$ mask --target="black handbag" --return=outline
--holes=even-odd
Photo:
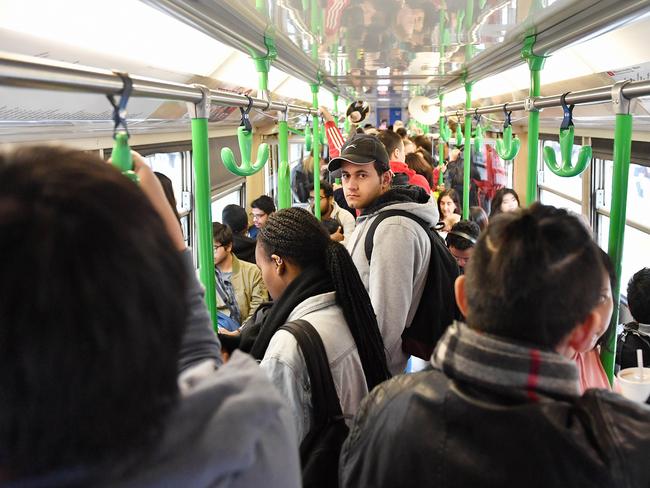
[[[311,429],[300,445],[300,452],[303,484],[303,488],[338,488],[338,471],[340,451],[349,431],[344,419],[334,384],[325,350],[320,336],[309,322],[302,320],[297,320],[283,325],[281,329],[288,331],[295,337],[306,363],[311,387],[312,418]]]

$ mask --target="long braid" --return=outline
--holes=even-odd
[[[265,226],[260,229],[258,238],[268,255],[274,254],[290,259],[303,269],[312,266],[319,266],[328,271],[336,292],[337,304],[342,308],[344,316],[357,347],[369,390],[391,376],[387,366],[383,343],[369,296],[348,251],[340,244],[332,241],[326,231],[314,216],[306,210],[298,208],[289,208],[277,212],[271,215]]]
[[[335,287],[337,302],[341,307],[349,329],[355,341],[365,375],[368,388],[370,390],[391,376],[387,364],[384,346],[370,298],[348,251],[338,242],[330,241],[327,250],[327,265]]]

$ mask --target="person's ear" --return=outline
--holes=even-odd
[[[587,352],[594,348],[600,336],[601,318],[599,314],[594,310],[592,310],[583,321],[577,324],[574,328],[568,335],[565,343],[577,352]]]
[[[276,267],[276,274],[281,275],[286,271],[286,265],[283,259],[279,256],[275,254],[271,254],[271,258],[274,262]]]
[[[381,176],[381,184],[382,190],[385,190],[389,188],[391,183],[392,177],[391,171],[385,171]]]
[[[461,275],[456,278],[454,286],[456,301],[458,307],[463,316],[467,317],[467,299],[465,291],[465,275]]]
[[[232,243],[228,244],[225,248],[225,250],[227,253],[231,253],[232,252],[232,248],[233,244]]]

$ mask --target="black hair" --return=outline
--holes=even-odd
[[[234,234],[242,234],[248,229],[248,218],[245,209],[239,205],[235,204],[230,204],[225,206],[222,212],[222,221],[224,224],[229,226]]]
[[[418,148],[415,152],[421,155],[432,170],[435,166],[436,166],[435,161],[431,153],[430,153],[426,151],[422,148]]]
[[[148,450],[158,440],[167,415],[178,399],[178,361],[186,309],[183,298],[187,285],[182,259],[159,216],[140,188],[98,157],[69,149],[50,147],[28,147],[0,155],[0,251],[4,257],[0,275],[0,471],[19,477],[28,477],[64,468],[122,462]]]
[[[430,154],[432,153],[432,143],[430,139],[426,136],[422,135],[418,135],[412,139],[416,146],[421,148],[425,151]]]
[[[603,267],[598,247],[588,231],[578,219],[562,209],[535,203],[530,208],[501,214],[493,220],[480,238],[466,269],[466,283],[465,288],[468,307],[467,322],[469,326],[493,334],[551,349],[591,312],[598,302],[601,290]]]
[[[517,202],[518,206],[521,206],[520,202],[519,197],[515,190],[508,188],[500,188],[496,193],[491,203],[490,219],[491,218],[501,213],[501,206],[503,202],[504,197],[509,194],[514,196]]]
[[[269,215],[277,210],[272,198],[266,195],[260,195],[257,199],[253,200],[251,204],[251,208],[256,208],[263,211],[265,214]]]
[[[321,220],[321,224],[326,231],[327,231],[329,235],[336,233],[338,229],[342,227],[338,220],[330,218],[331,219],[323,219]]]
[[[383,343],[370,298],[349,253],[343,245],[331,239],[319,221],[307,210],[294,207],[278,211],[270,217],[266,225],[260,229],[257,240],[268,256],[275,254],[293,262],[302,269],[317,265],[329,273],[336,293],[336,302],[341,307],[349,329],[355,341],[369,390],[390,377],[387,365]]]
[[[385,147],[389,157],[392,157],[393,152],[400,147],[403,143],[402,138],[394,132],[390,130],[380,130],[377,136],[379,140]]]
[[[325,180],[321,180],[320,183],[320,188],[324,193],[326,198],[333,197],[334,192],[332,184]],[[310,190],[311,191],[315,190],[314,189],[313,185],[311,185]]]
[[[174,194],[173,187],[171,179],[162,173],[158,172],[154,172],[161,184],[166,197],[170,205],[173,210],[176,217],[180,225],[180,217],[178,213],[176,200]]]
[[[650,324],[650,268],[643,268],[635,273],[629,281],[627,289],[627,301],[630,312],[635,321],[645,324]]]
[[[478,206],[471,206],[469,209],[469,220],[477,224],[481,232],[485,230],[488,225],[489,221],[488,216],[486,212],[482,207]]]
[[[223,246],[227,246],[233,243],[233,235],[232,231],[229,226],[218,222],[213,222],[212,225],[213,242],[219,243]]]
[[[408,134],[407,130],[403,127],[400,127],[395,130],[395,133],[401,137],[402,139],[406,138]]]
[[[443,197],[447,196],[454,202],[456,206],[455,213],[460,215],[462,209],[459,198],[458,192],[455,190],[450,188],[443,191],[439,194],[437,202],[438,206],[439,214],[440,218],[442,218],[442,212],[440,208],[440,203]]]
[[[453,247],[459,250],[466,250],[474,247],[475,246],[480,234],[479,226],[475,222],[464,220],[462,220],[454,224],[446,238],[447,247]]]

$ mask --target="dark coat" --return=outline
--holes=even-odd
[[[256,240],[240,234],[233,234],[232,251],[238,259],[252,263],[256,265],[255,254]]]

